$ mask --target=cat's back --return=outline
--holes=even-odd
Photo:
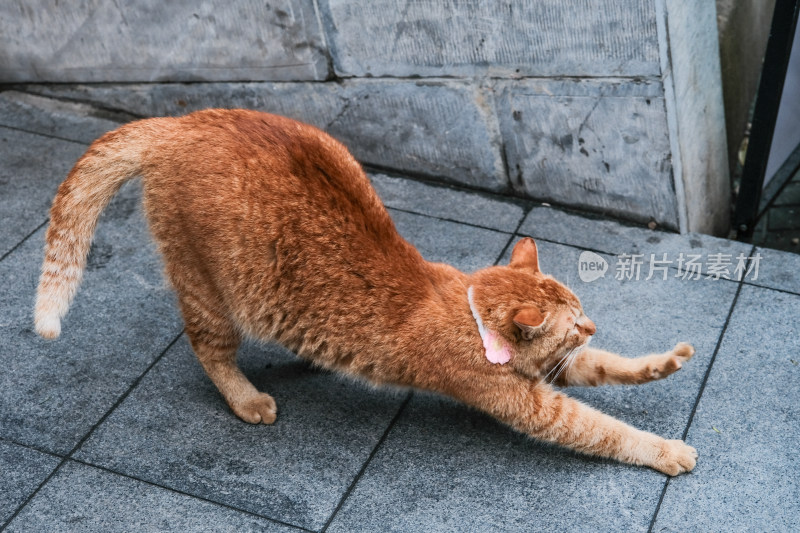
[[[151,201],[176,209],[185,217],[201,218],[205,215],[224,218],[229,215],[274,219],[271,224],[286,225],[300,219],[333,225],[354,224],[382,238],[395,231],[391,220],[361,167],[345,146],[317,128],[285,117],[255,111],[210,109],[175,118],[161,119],[161,134],[155,138],[145,157],[145,188]]]
[[[355,334],[365,321],[361,311],[366,308],[399,321],[424,293],[425,261],[396,231],[393,222],[357,161],[341,143],[314,127],[279,116],[244,110],[206,110],[163,122],[164,132],[145,155],[145,206],[154,233],[170,265],[203,265],[204,274],[243,324],[268,324],[267,330],[275,331],[274,310],[300,324],[314,315],[327,316],[326,327]],[[293,348],[300,347],[288,337],[281,339]],[[377,312],[387,305],[393,308],[384,313]]]
[[[360,166],[344,145],[316,127],[285,117],[257,111],[237,109],[207,109],[176,118],[153,119],[161,122],[161,134],[155,137],[146,161],[151,169],[164,172],[168,170],[175,179],[186,178],[190,173],[197,177],[208,176],[216,179],[215,183],[232,185],[247,180],[251,185],[281,177],[285,179],[269,184],[274,187],[296,188],[298,184],[308,189],[333,185],[354,195],[365,195],[373,199],[374,193]],[[286,179],[287,175],[300,179],[300,182]]]

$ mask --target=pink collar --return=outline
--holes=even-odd
[[[483,342],[486,357],[492,364],[506,364],[511,358],[511,351],[509,347],[498,333],[487,329],[484,325],[476,308],[475,308],[473,296],[474,291],[471,285],[467,292],[470,309],[478,327],[479,333]]]

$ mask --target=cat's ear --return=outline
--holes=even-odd
[[[537,307],[527,307],[517,312],[513,319],[514,324],[519,328],[525,340],[530,340],[543,332],[545,324],[546,318]]]
[[[538,250],[535,242],[531,237],[526,237],[517,242],[512,252],[509,266],[517,268],[528,268],[536,272],[540,272],[538,257]]]

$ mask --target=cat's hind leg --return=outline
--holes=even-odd
[[[641,384],[664,378],[676,372],[694,355],[695,351],[691,345],[680,342],[671,350],[658,354],[652,354],[636,358],[628,358],[606,351],[587,347],[579,354],[571,365],[559,373],[558,377],[554,383],[560,386],[590,386],[620,384]]]
[[[274,399],[268,394],[258,391],[236,365],[236,352],[241,340],[241,336],[229,319],[215,312],[199,299],[186,295],[180,295],[180,302],[186,326],[186,332],[196,355],[208,376],[216,386],[233,412],[244,421],[255,424],[261,423],[270,424],[276,420],[277,407]]]

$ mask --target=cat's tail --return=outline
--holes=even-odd
[[[81,282],[88,254],[99,216],[114,195],[125,182],[141,173],[143,152],[159,128],[157,124],[158,118],[131,123],[106,134],[94,142],[77,162],[58,190],[50,211],[50,223],[46,233],[45,255],[38,287],[35,308],[35,329],[43,338],[53,339],[61,333],[61,319],[67,312]]]

